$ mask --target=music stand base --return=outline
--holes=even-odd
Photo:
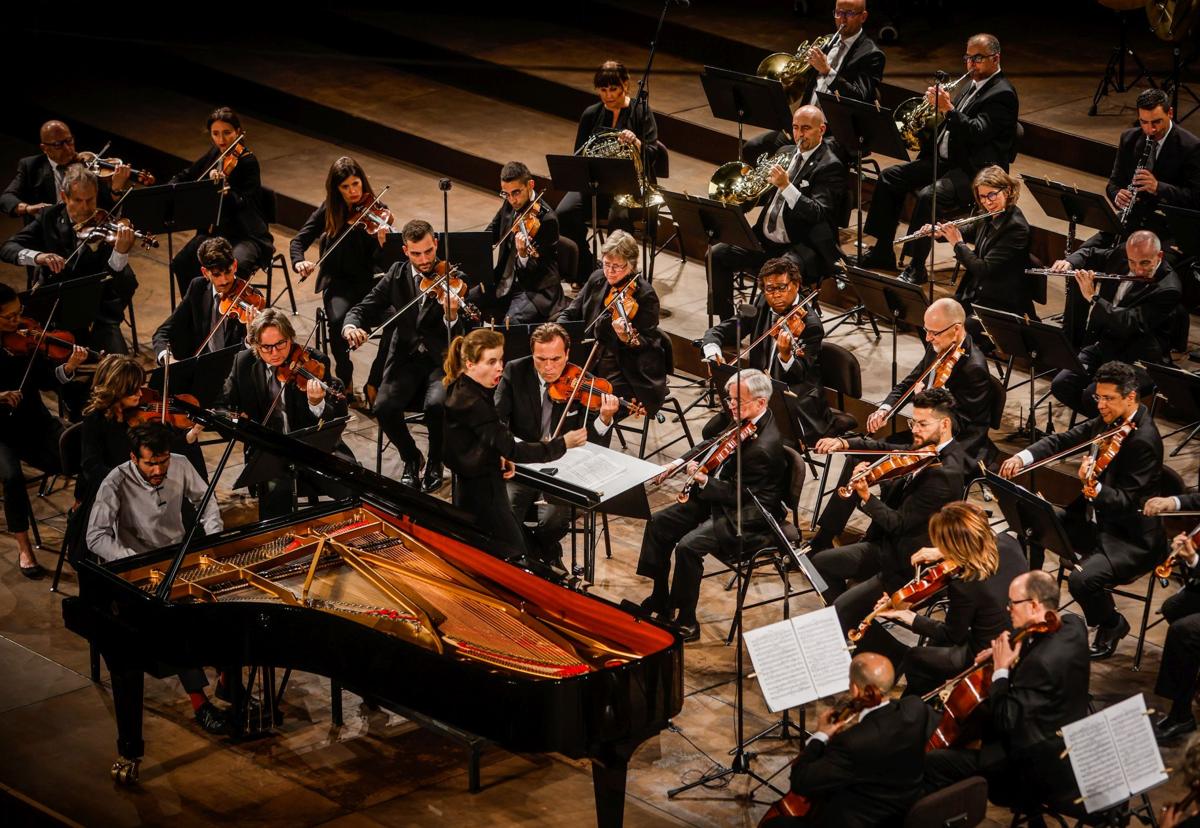
[[[811,734],[791,719],[786,710],[781,719],[758,733],[748,738],[745,743],[747,746],[760,739],[791,740],[805,738]],[[730,751],[730,756],[735,753],[736,749]]]
[[[1089,116],[1097,116],[1099,103],[1111,91],[1119,94],[1127,92],[1145,78],[1152,86],[1158,86],[1142,60],[1128,45],[1128,18],[1126,12],[1118,12],[1119,26],[1119,43],[1113,50],[1093,98],[1092,103],[1088,111]],[[1132,80],[1126,81],[1126,69],[1125,62],[1126,54],[1134,62],[1137,72]]]
[[[781,796],[787,793],[776,788],[766,779],[758,774],[749,767],[750,762],[756,754],[739,750],[734,756],[732,761],[728,767],[719,765],[711,771],[694,781],[667,791],[667,799],[673,799],[680,794],[698,787],[709,786],[716,782],[735,776],[745,776],[757,782],[759,786],[768,788]],[[757,804],[768,804],[754,799],[752,795],[739,795],[735,794],[734,798]]]

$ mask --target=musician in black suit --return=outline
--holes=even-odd
[[[819,311],[814,304],[796,314],[803,329],[797,340],[786,325],[774,336],[766,336],[748,355],[749,366],[765,372],[774,380],[786,383],[795,396],[785,398],[797,428],[797,433],[809,444],[828,432],[834,421],[825,397],[818,364],[824,332]],[[760,294],[753,304],[754,319],[741,319],[741,335],[756,340],[800,303],[801,272],[794,261],[784,256],[767,260],[758,274]],[[737,319],[731,317],[709,329],[703,337],[702,346],[704,358],[724,364],[722,349],[726,345],[740,350],[743,344],[737,340]]]
[[[929,751],[925,760],[926,792],[934,791],[976,774],[988,779],[989,799],[1002,806],[1070,805],[1077,794],[1069,764],[1061,755],[1063,747],[1061,728],[1088,715],[1089,673],[1086,626],[1077,615],[1063,613],[1058,631],[1028,636],[1013,647],[1009,631],[999,634],[990,648],[994,671],[986,705],[986,722],[980,749],[952,748]],[[1013,630],[1045,622],[1059,607],[1059,587],[1053,576],[1040,570],[1019,575],[1008,587],[1008,607]]]
[[[811,48],[806,56],[812,68],[798,101],[819,106],[818,91],[866,102],[875,102],[885,67],[885,55],[863,30],[868,17],[866,0],[837,0],[833,13],[834,23],[841,30],[839,41],[826,53],[823,49]],[[783,129],[759,135],[745,143],[742,158],[753,164],[762,153],[777,151],[790,142],[791,136]]]
[[[1181,310],[1182,285],[1179,277],[1164,260],[1160,239],[1148,230],[1132,233],[1125,245],[1130,278],[1127,282],[1097,281],[1091,269],[1078,269],[1074,279],[1086,308],[1083,324],[1085,345],[1077,355],[1085,371],[1061,370],[1053,379],[1051,389],[1056,399],[1084,416],[1095,417],[1097,409],[1092,397],[1095,393],[1094,373],[1102,364],[1118,361],[1134,365],[1138,362],[1170,365],[1170,344],[1172,320]],[[1152,392],[1154,384],[1146,370],[1135,366],[1139,393],[1144,395]],[[1103,257],[1102,249],[1094,248],[1089,258]]]
[[[660,304],[653,285],[642,277],[637,269],[639,251],[637,241],[625,231],[615,231],[609,235],[601,249],[602,267],[592,274],[569,306],[558,315],[557,322],[583,321],[589,325],[597,319],[593,330],[598,346],[590,371],[610,381],[618,397],[639,402],[651,417],[657,413],[667,395],[666,375],[671,366],[666,364],[662,335],[658,329]],[[624,294],[636,303],[636,313],[629,313],[630,322],[627,326],[623,318],[613,319],[611,310],[606,310],[609,295],[628,286]],[[633,334],[635,330],[637,338],[635,345]]]
[[[181,301],[163,323],[155,330],[152,341],[158,364],[164,364],[169,352],[173,362],[199,355],[199,349],[204,345],[204,352],[213,352],[245,342],[246,327],[237,316],[230,314],[222,315],[220,309],[221,298],[232,291],[237,272],[237,260],[229,242],[217,236],[207,238],[199,247],[197,253],[203,279],[193,280]]]
[[[912,450],[934,447],[938,458],[930,465],[881,484],[879,496],[873,495],[865,478],[847,484],[852,490],[849,497],[831,496],[819,519],[820,530],[808,543],[808,555],[828,583],[827,602],[832,600],[844,629],[854,628],[870,612],[882,592],[892,593],[912,579],[911,555],[929,544],[928,519],[945,505],[962,497],[966,464],[965,454],[954,435],[954,399],[945,388],[935,388],[912,397]],[[823,438],[814,449],[819,453],[859,449],[896,451],[900,447],[867,438]],[[856,507],[872,519],[862,542],[833,548],[833,541],[843,530]],[[873,624],[858,644],[861,649],[895,655],[897,664],[903,654],[892,637]],[[871,465],[864,461],[853,466],[856,473]]]
[[[219,213],[220,222],[208,230],[201,228],[191,240],[181,248],[172,261],[172,268],[181,293],[185,293],[192,279],[201,277],[195,251],[208,235],[218,235],[228,240],[233,247],[243,277],[248,278],[260,267],[266,266],[274,252],[273,239],[263,213],[265,195],[262,189],[260,164],[256,155],[242,144],[227,155],[225,159],[236,157],[236,164],[226,176],[223,170],[225,162],[213,165],[217,158],[243,134],[239,116],[230,107],[220,107],[212,112],[207,119],[207,127],[213,146],[188,167],[172,178],[170,183],[192,182],[205,177],[228,190],[222,195]]]
[[[895,683],[895,670],[885,657],[872,653],[855,654],[850,666],[850,699],[861,710],[842,722],[833,719],[838,707],[829,707],[819,715],[816,729],[791,767],[790,791],[807,799],[812,808],[803,818],[781,817],[762,824],[763,828],[872,828],[900,821],[919,797],[923,781],[925,744],[932,725],[930,708],[915,698],[887,699]]]
[[[303,391],[290,381],[284,385],[277,377],[277,369],[290,363],[295,334],[288,314],[275,308],[266,308],[249,324],[246,340],[248,348],[237,355],[223,391],[221,405],[258,423],[286,434],[345,416],[347,412],[346,400],[326,391],[326,385],[333,391],[341,391],[340,382],[329,374],[328,358],[312,350],[308,354],[323,364],[327,383],[310,378]],[[297,479],[279,478],[258,485],[259,517],[264,519],[290,513],[295,508],[294,496],[313,497],[319,493],[337,497],[346,495],[339,486],[299,469]],[[333,451],[353,463],[355,458],[343,441]],[[253,459],[254,450],[247,445],[246,458],[248,463]]]
[[[972,664],[976,654],[989,646],[993,639],[1008,628],[1009,620],[1006,605],[1009,584],[1019,575],[1029,570],[1027,562],[1018,540],[1007,534],[997,534],[991,529],[986,512],[978,504],[955,500],[929,518],[928,529],[932,546],[918,551],[910,558],[914,566],[948,563],[957,567],[948,579],[946,590],[947,607],[943,621],[912,609],[877,608],[877,618],[895,620],[925,639],[925,644],[907,649],[899,669],[907,678],[905,695],[924,695]]]
[[[442,449],[445,394],[443,363],[450,340],[465,329],[457,301],[448,294],[446,308],[430,293],[419,299],[421,278],[436,276],[437,242],[431,224],[414,218],[401,229],[407,261],[394,263],[364,299],[347,312],[341,334],[353,349],[367,342],[370,330],[388,321],[391,334],[382,381],[374,408],[382,429],[404,460],[401,482],[417,490],[436,491],[443,483]],[[429,436],[427,464],[410,433],[405,418],[405,410],[413,400],[420,400]],[[402,316],[394,318],[394,314],[407,307]]]
[[[876,244],[860,263],[864,267],[896,269],[893,239],[907,193],[916,192],[917,200],[909,226],[910,234],[929,222],[935,193],[932,181],[934,154],[938,155],[938,178],[936,184],[937,213],[941,215],[972,202],[971,184],[978,170],[994,164],[1007,171],[1016,138],[1019,107],[1017,93],[1000,68],[1000,42],[991,34],[977,34],[969,39],[965,57],[969,80],[953,102],[945,89],[941,89],[937,109],[945,114],[944,126],[938,130],[936,140],[923,141],[917,160],[885,168],[875,189],[864,231],[876,237]],[[926,237],[906,243],[901,253],[912,257],[901,278],[916,284],[926,281],[926,267],[931,241]],[[934,87],[927,89],[925,98],[933,104]]]
[[[802,105],[793,115],[792,130],[796,150],[789,165],[774,164],[767,174],[769,199],[756,220],[754,230],[764,252],[749,251],[723,242],[711,247],[711,277],[712,312],[723,320],[733,315],[733,286],[736,271],[756,269],[768,259],[782,256],[794,260],[799,267],[805,284],[815,286],[832,273],[834,263],[839,257],[837,223],[846,189],[846,169],[825,140],[826,120],[820,108]]]
[[[1075,551],[1086,560],[1070,573],[1069,590],[1083,610],[1089,625],[1097,627],[1092,658],[1107,658],[1115,651],[1118,641],[1131,630],[1129,622],[1119,613],[1107,588],[1130,582],[1151,571],[1167,541],[1157,520],[1140,513],[1142,503],[1159,492],[1159,480],[1163,462],[1163,442],[1148,409],[1139,403],[1136,374],[1128,364],[1112,362],[1102,365],[1095,375],[1099,415],[1065,432],[1049,435],[1005,461],[999,472],[1005,477],[1012,477],[1033,462],[1072,447],[1079,446],[1120,425],[1131,423],[1136,427],[1125,437],[1117,452],[1097,476],[1090,473],[1096,450],[1085,458],[1078,471],[1081,480],[1091,477],[1096,483],[1095,495],[1088,497],[1086,489],[1061,515]],[[1041,568],[1042,550],[1030,550],[1033,568]]]
[[[79,164],[71,164],[63,178],[62,203],[47,208],[0,247],[0,261],[38,268],[39,280],[46,284],[105,273],[110,277],[103,285],[99,307],[87,309],[95,313],[90,328],[75,330],[76,341],[110,353],[125,353],[127,349],[119,327],[125,311],[137,288],[137,280],[127,260],[135,239],[132,227],[121,226],[115,234],[114,243],[101,242],[94,246],[82,242],[74,227],[95,217],[100,189],[97,177]]]
[[[561,378],[569,363],[570,335],[557,323],[545,323],[534,330],[530,339],[531,355],[507,363],[495,394],[495,407],[500,420],[519,439],[526,442],[549,440],[554,433],[567,406],[550,398],[549,387]],[[536,525],[531,531],[526,524],[527,516],[541,495],[538,489],[509,480],[507,486],[509,501],[517,521],[526,529],[527,545],[534,555],[551,567],[565,574],[560,561],[562,553],[561,542],[568,530],[569,510],[557,501],[536,505]],[[564,424],[564,430],[578,429],[580,413],[585,417],[588,441],[607,447],[612,439],[612,428],[620,402],[616,396],[604,393],[598,412],[590,413],[576,404]]]
[[[737,478],[733,454],[714,471],[708,474],[689,461],[683,474],[696,481],[686,502],[673,504],[651,516],[644,533],[636,574],[653,579],[652,593],[642,602],[642,608],[670,622],[672,614],[686,642],[700,639],[696,612],[706,554],[717,554],[725,560],[735,560],[738,552],[737,531]],[[731,413],[718,413],[705,424],[703,438],[715,439],[734,424],[734,417],[756,426],[754,436],[741,444],[741,487],[753,495],[778,520],[783,519],[787,480],[787,462],[779,432],[768,405],[773,390],[769,377],[755,369],[744,369],[730,377],[726,384],[726,406]],[[772,538],[766,519],[747,495],[741,501],[742,552],[750,553],[763,547]],[[675,559],[674,578],[670,578],[672,551]],[[680,465],[678,460],[667,471]]]
[[[483,312],[498,323],[529,324],[552,319],[564,302],[558,267],[558,217],[543,201],[539,200],[530,213],[541,223],[535,236],[528,236],[527,226],[514,229],[516,218],[526,212],[534,198],[535,181],[527,166],[520,161],[505,163],[501,171],[501,188],[505,201],[487,228],[492,235],[494,245],[498,244],[493,285],[481,284],[472,289],[470,296]]]

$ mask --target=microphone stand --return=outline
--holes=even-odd
[[[450,279],[452,273],[450,251],[450,242],[448,226],[448,198],[452,183],[449,178],[440,178],[438,184],[439,189],[443,194],[443,228],[444,250],[446,266],[446,273],[445,280],[446,286],[445,295],[445,305],[443,309],[443,320],[445,324],[447,336],[447,347],[449,348],[453,340],[453,324],[449,320],[449,314],[451,298]]]

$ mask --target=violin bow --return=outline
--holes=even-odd
[[[428,287],[422,291],[388,319],[379,325],[368,337],[368,341],[379,338],[384,330],[398,319],[410,308],[436,289],[439,284],[445,282],[448,290],[451,268],[447,266],[447,273],[439,277]]]
[[[90,231],[86,228],[86,224],[96,217],[102,211],[98,206],[87,219],[81,222],[79,226],[83,226],[85,235],[70,255],[64,262],[64,271],[81,252],[89,243]],[[107,211],[107,215],[115,219],[122,204],[133,188],[127,189],[113,206],[112,211]],[[31,295],[40,285],[43,279],[39,277],[36,284],[30,290]]]
[[[43,343],[49,328],[50,322],[56,312],[61,300],[61,293],[55,300],[55,301],[40,334],[37,342],[29,358],[21,381],[16,390],[22,393],[24,386],[28,380],[34,361]]]
[[[740,352],[735,359],[734,364],[740,364],[741,360],[747,357],[752,350],[761,342],[769,336],[778,334],[789,319],[802,309],[806,308],[819,294],[819,290],[813,290],[802,300],[788,311],[778,320]]]
[[[537,194],[520,214],[513,222],[505,233],[501,235],[498,241],[493,244],[493,250],[499,247],[516,228],[519,224],[523,223],[528,214],[535,209],[546,192],[544,188],[542,192]]]
[[[225,322],[229,316],[233,313],[238,301],[250,286],[249,279],[245,279],[242,287],[238,290],[231,303],[229,310],[222,314],[200,346],[196,351],[193,357],[199,356],[204,350]],[[223,297],[218,296],[217,301],[218,305]]]
[[[383,188],[379,194],[375,196],[371,203],[365,208],[359,211],[357,215],[354,219],[337,238],[321,255],[313,268],[318,270],[323,262],[352,230],[363,221],[364,218],[375,205],[379,203],[385,193],[390,189],[390,185]],[[300,281],[304,281],[306,277],[302,277]],[[277,296],[276,301],[281,297]]]
[[[167,416],[167,410],[169,406],[169,367],[171,360],[171,352],[169,344],[166,350],[166,360],[163,366],[163,385],[160,422],[165,425]]]
[[[914,393],[917,386],[921,384],[941,366],[948,357],[962,346],[959,342],[948,347],[945,352],[938,354],[927,368],[896,402],[888,411],[883,423],[880,427],[890,421]]]
[[[576,398],[586,376],[589,368],[596,355],[600,343],[596,339],[580,374],[572,388],[571,392],[566,401],[563,412],[554,431],[551,436],[551,440],[557,438],[560,434],[573,402]]]

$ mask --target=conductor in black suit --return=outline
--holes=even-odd
[[[933,172],[934,154],[938,156],[937,215],[972,203],[972,182],[978,170],[994,164],[1007,171],[1016,139],[1019,107],[1017,93],[1000,68],[1000,45],[997,38],[989,34],[976,34],[968,40],[965,59],[970,76],[954,101],[943,88],[936,108],[945,114],[944,126],[937,133],[937,139],[925,141],[916,160],[884,169],[876,188],[863,231],[876,237],[875,245],[859,264],[869,268],[896,269],[893,240],[906,195],[915,191],[917,200],[909,226],[910,234],[929,222],[934,198]],[[900,277],[917,285],[926,281],[926,266],[931,242],[928,237],[906,243],[902,252],[912,260]],[[932,102],[934,87],[927,89],[925,98]]]
[[[800,436],[810,443],[825,435],[833,424],[832,414],[826,401],[820,373],[819,359],[824,333],[819,311],[814,304],[796,314],[804,328],[797,339],[786,325],[774,336],[767,336],[749,352],[749,367],[764,371],[774,380],[786,383],[793,394],[786,401]],[[766,262],[758,274],[760,293],[753,304],[754,318],[741,320],[742,337],[755,341],[800,303],[801,274],[798,266],[790,258],[778,257]],[[724,364],[722,348],[726,346],[740,350],[743,344],[735,339],[738,327],[736,318],[730,318],[709,329],[701,340],[704,358]]]
[[[1063,747],[1061,728],[1088,715],[1089,675],[1086,626],[1077,615],[1063,614],[1057,632],[1030,636],[1013,647],[1010,632],[1003,632],[994,640],[990,649],[994,669],[981,748],[977,749],[953,748],[929,751],[925,761],[926,792],[938,790],[970,776],[983,775],[988,780],[989,798],[1000,806],[1070,805],[1078,793],[1069,764],[1061,755]],[[1040,570],[1019,575],[1009,586],[1008,606],[1013,630],[1044,621],[1059,607],[1059,587],[1053,576]]]
[[[689,463],[684,473],[696,481],[686,502],[672,504],[652,516],[645,530],[636,574],[653,579],[653,590],[641,606],[667,621],[677,612],[674,620],[686,642],[700,639],[696,614],[705,556],[719,552],[723,559],[735,558],[738,551],[737,530],[738,525],[736,463],[732,454],[713,474],[706,474]],[[779,431],[767,406],[773,390],[769,377],[756,369],[745,369],[730,377],[726,385],[726,405],[734,414],[719,413],[709,420],[702,431],[705,439],[714,438],[733,425],[733,416],[756,425],[755,436],[741,445],[741,486],[750,493],[778,520],[783,518],[787,478],[787,463]],[[761,548],[772,537],[766,520],[751,499],[744,495],[741,501],[741,523],[745,553]],[[672,551],[675,559],[674,579],[670,579]]]
[[[723,320],[732,316],[734,274],[740,270],[755,270],[768,259],[782,256],[794,260],[799,267],[805,284],[816,285],[833,272],[833,266],[839,255],[837,248],[837,224],[846,189],[846,169],[825,140],[826,123],[824,115],[816,106],[802,106],[793,114],[792,130],[796,151],[788,167],[776,164],[768,171],[767,204],[760,212],[754,226],[755,234],[764,252],[756,252],[720,242],[711,248],[711,276],[712,312]]]
[[[915,697],[888,700],[895,681],[894,667],[885,657],[872,653],[856,654],[850,665],[850,700],[867,706],[843,722],[834,721],[835,707],[826,708],[818,718],[816,729],[791,767],[790,791],[809,800],[812,809],[802,818],[780,817],[763,824],[763,828],[870,828],[899,823],[920,795],[924,777],[925,743],[933,726],[930,708]]]
[[[249,325],[246,339],[248,348],[237,355],[222,394],[222,406],[284,434],[314,426],[347,415],[346,401],[328,393],[319,381],[311,378],[303,391],[291,382],[284,384],[277,379],[277,369],[289,363],[291,350],[295,343],[295,333],[287,313],[267,307]],[[346,495],[341,488],[320,477],[308,475],[300,469],[299,479],[280,478],[258,484],[259,520],[287,514],[294,510],[294,495],[312,497],[323,493],[337,498]],[[327,384],[334,390],[341,390],[340,382],[331,376],[328,358],[316,351],[310,353],[324,365]],[[343,441],[333,451],[353,463],[355,458]],[[246,458],[248,463],[252,460],[255,450],[247,445]]]
[[[1071,447],[1078,446],[1118,426],[1132,422],[1135,426],[1105,469],[1097,477],[1094,497],[1082,492],[1061,515],[1075,551],[1086,559],[1070,573],[1069,590],[1084,612],[1089,625],[1097,628],[1091,656],[1098,659],[1113,655],[1119,640],[1130,631],[1130,624],[1116,608],[1108,588],[1128,583],[1152,570],[1167,542],[1158,521],[1141,513],[1142,503],[1159,492],[1159,482],[1163,461],[1163,443],[1149,410],[1139,402],[1136,376],[1129,365],[1113,361],[1102,366],[1095,376],[1099,415],[1065,432],[1049,435],[1005,461],[1000,470],[1003,477],[1013,478],[1026,465]],[[1034,569],[1042,566],[1042,550],[1034,548],[1030,557]],[[1083,480],[1092,464],[1092,457],[1086,454],[1078,473]]]
[[[158,364],[164,364],[169,352],[173,362],[199,355],[198,350],[204,345],[204,353],[216,352],[224,348],[245,343],[246,327],[236,315],[220,313],[220,298],[232,291],[237,272],[237,262],[231,245],[222,237],[210,237],[201,244],[197,252],[203,278],[192,282],[182,300],[163,323],[155,330],[152,342]]]
[[[507,363],[495,394],[495,406],[500,421],[519,439],[526,442],[549,441],[554,434],[566,408],[565,404],[551,399],[548,388],[561,378],[568,364],[571,336],[557,323],[545,323],[534,330],[531,336],[531,355]],[[534,555],[563,574],[561,541],[568,531],[568,510],[561,503],[547,502],[537,506],[536,527],[531,531],[525,526],[529,548]],[[580,414],[585,415],[588,441],[607,447],[611,441],[614,416],[621,404],[616,396],[604,394],[598,412],[590,413],[575,404],[562,432],[578,429]],[[525,525],[528,513],[542,493],[537,489],[509,480],[507,486],[509,501],[519,524]]]

